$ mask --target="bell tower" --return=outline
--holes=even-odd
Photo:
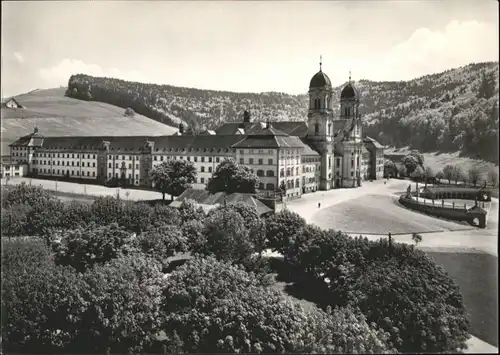
[[[310,82],[309,91],[308,128],[307,140],[321,153],[321,167],[320,190],[330,190],[333,186],[334,153],[333,140],[333,111],[332,107],[333,91],[330,79],[322,70],[322,57],[320,57],[320,66],[319,71],[312,78]]]

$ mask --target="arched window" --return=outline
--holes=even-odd
[[[209,167],[208,170],[209,173],[212,173],[212,167]]]
[[[257,170],[257,176],[262,177],[264,176],[264,171],[262,170]]]
[[[346,106],[344,109],[344,116],[346,116],[347,118],[348,114],[348,109]]]
[[[315,125],[315,133],[316,135],[319,134],[319,123],[316,122]]]
[[[280,172],[280,177],[283,177],[284,175],[284,169],[281,169]]]
[[[274,171],[272,170],[267,170],[266,175],[269,177],[273,177],[274,175]]]
[[[201,168],[201,172],[205,172],[205,168],[203,165]]]
[[[274,190],[274,184],[270,183],[269,182],[266,186],[266,189],[269,190]]]
[[[295,187],[299,188],[300,186],[300,180],[298,179],[296,179],[295,183]]]
[[[331,135],[331,131],[332,123],[329,123],[328,126],[328,135],[330,136]]]
[[[286,175],[286,176],[290,176],[290,168],[287,168]]]

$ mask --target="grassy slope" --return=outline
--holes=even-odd
[[[471,334],[484,341],[497,347],[498,345],[498,258],[487,254],[471,253],[426,252],[437,264],[441,265],[448,274],[458,285],[462,294],[467,309],[470,314],[471,326]]]
[[[486,175],[490,169],[498,170],[498,166],[493,163],[481,160],[473,159],[459,156],[459,151],[454,153],[423,153],[424,161],[424,165],[429,166],[435,172],[442,170],[444,166],[448,164],[460,166],[465,173],[471,168],[474,167],[478,168],[481,173],[481,179],[486,178]],[[385,150],[385,154],[392,155],[400,155],[402,157],[410,152],[410,149],[404,148],[396,150],[392,148]]]
[[[87,135],[91,136],[106,135],[169,135],[174,133],[176,129],[138,114],[132,118],[123,116],[124,110],[115,106],[98,102],[89,102],[64,97],[65,88],[40,90],[14,97],[27,109],[12,109],[2,108],[1,135],[1,147],[2,155],[9,153],[8,145],[21,136],[31,133],[36,125],[44,136],[70,136]]]

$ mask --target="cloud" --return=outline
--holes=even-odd
[[[84,74],[101,77],[110,77],[141,82],[147,82],[146,78],[140,73],[136,71],[122,71],[116,68],[103,68],[96,64],[89,64],[79,60],[65,58],[58,65],[46,68],[39,69],[39,75],[43,81],[46,87],[55,87],[63,85],[66,86],[71,75],[76,74]]]
[[[23,55],[21,54],[23,53],[18,52],[14,52],[13,54],[15,58],[18,62],[19,63],[21,64],[25,62],[25,59]]]
[[[367,69],[371,71],[369,79],[384,80],[404,80],[438,72],[475,62],[494,61],[498,60],[498,26],[488,23],[473,21],[460,22],[452,21],[442,30],[433,31],[427,28],[418,29],[406,40],[394,46],[384,55],[373,62]]]

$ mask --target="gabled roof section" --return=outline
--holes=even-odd
[[[303,156],[320,156],[320,155],[316,150],[305,141],[305,139],[301,139],[301,141],[304,145],[304,150],[302,153]]]
[[[18,100],[16,100],[13,96],[12,98],[6,99],[2,101],[2,107],[8,108],[6,104],[13,103],[18,107],[16,108],[25,108],[24,106],[20,104]]]
[[[250,130],[258,129],[257,127],[262,127],[267,124],[264,122],[229,122],[224,124],[215,130],[217,135],[228,135],[239,134],[244,134]],[[278,121],[276,122],[272,122],[272,126],[277,130],[289,135],[294,136],[305,137],[308,132],[308,127],[306,122],[302,121]]]
[[[44,138],[38,131],[37,127],[35,127],[33,132],[32,133],[25,136],[21,137],[9,145],[9,147],[21,147],[19,146],[29,147],[33,146],[34,147],[38,147],[42,146],[44,139]]]
[[[246,133],[248,135],[270,136],[288,136],[286,133],[279,130],[275,128],[273,124],[269,123],[269,124],[261,122],[258,122],[253,126],[248,129]]]
[[[236,193],[228,194],[227,195],[223,192],[219,192],[211,195],[208,190],[200,190],[191,188],[184,191],[172,204],[173,207],[177,207],[187,200],[192,200],[201,205],[224,205],[224,200],[226,200],[227,204],[243,203],[248,206],[256,209],[259,214],[260,215],[274,211],[265,205],[251,194]]]
[[[249,127],[250,127],[255,124],[251,122],[227,122],[215,130],[216,134],[219,135],[234,135],[239,128],[243,128],[245,130]]]
[[[228,149],[233,145],[243,139],[243,137],[236,135],[221,136],[213,135],[199,135],[197,136],[166,136],[152,137],[151,140],[155,142],[155,149],[161,150],[166,149]]]
[[[305,137],[307,135],[308,131],[308,127],[306,122],[302,121],[280,121],[278,122],[273,122],[272,125],[277,129],[291,136]]]
[[[214,135],[217,133],[213,130],[205,130],[198,135]]]
[[[374,147],[378,149],[382,149],[385,147],[382,145],[376,140],[370,137],[365,137],[363,140],[364,143],[369,143],[373,144]]]

